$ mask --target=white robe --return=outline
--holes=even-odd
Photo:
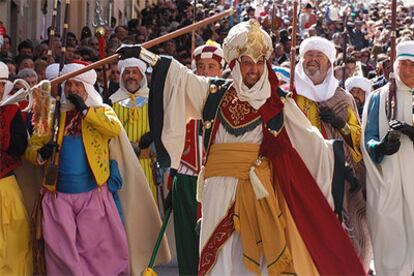
[[[373,246],[375,267],[377,275],[411,275],[414,270],[414,157],[413,142],[405,135],[401,135],[400,139],[401,143],[400,149],[393,155],[384,157],[380,164],[374,163],[370,157],[365,146],[365,131],[367,124],[369,102],[373,96],[373,92],[365,105],[362,123],[362,143],[363,155],[367,171],[367,218]],[[410,92],[397,89],[397,108],[396,119],[412,125],[413,121],[412,104],[413,100]],[[381,90],[379,112],[379,134],[381,139],[385,136],[389,129],[385,108],[388,91],[388,85]]]
[[[171,167],[178,168],[184,145],[186,122],[190,119],[202,119],[202,111],[208,96],[209,79],[194,75],[191,71],[174,60],[172,60],[165,83],[164,92],[164,124],[161,139],[171,158]],[[331,194],[331,186],[333,174],[334,158],[331,143],[323,139],[318,130],[313,127],[296,105],[293,99],[287,99],[284,109],[285,121],[285,126],[293,145],[300,155],[311,173],[314,177],[331,207],[333,206],[333,200]],[[232,177],[211,177],[205,181],[202,205],[202,222],[200,238],[200,252],[220,221],[224,217],[234,201],[238,180]],[[216,263],[210,272],[211,275],[254,275],[243,266],[242,245],[239,235],[235,232],[219,250]],[[263,138],[261,124],[254,129],[237,137],[229,133],[220,125],[215,138],[215,143],[251,143],[260,144]],[[266,265],[262,264],[263,272],[266,273]]]

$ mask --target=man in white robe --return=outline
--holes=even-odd
[[[414,138],[413,115],[414,69],[414,41],[406,41],[398,44],[396,53],[397,57],[394,66],[396,86],[396,107],[395,114],[388,106],[389,100],[389,84],[372,94],[367,101],[363,116],[363,151],[367,172],[367,215],[374,252],[375,267],[377,275],[411,275],[414,270],[414,205],[412,200],[414,196],[414,171],[412,167],[414,163],[414,149],[413,144]],[[390,113],[394,113],[394,118],[387,119]]]

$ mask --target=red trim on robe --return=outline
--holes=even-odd
[[[261,145],[261,154],[271,160],[273,167],[274,178],[277,179],[298,230],[311,256],[320,275],[366,275],[359,259],[349,238],[345,232],[311,174],[298,153],[293,147],[285,128],[276,137],[268,131],[265,125],[267,121],[275,117],[283,108],[283,104],[277,92],[278,80],[273,71],[269,70],[269,78],[272,88],[272,95],[259,110],[263,123],[263,141]],[[222,221],[218,225],[202,250],[199,263],[199,275],[205,275],[214,266],[218,251],[231,235],[234,229],[230,231],[230,227],[227,223],[233,206]],[[218,125],[216,121],[211,138],[213,144]]]
[[[199,260],[198,275],[203,276],[207,274],[212,268],[216,262],[218,251],[224,244],[227,240],[234,232],[234,223],[233,219],[234,213],[234,202],[231,207],[228,211],[226,215],[219,223],[203,248]]]

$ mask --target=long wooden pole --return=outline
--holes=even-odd
[[[298,4],[298,0],[294,0],[293,11],[292,18],[293,16],[292,23],[291,46],[290,57],[290,76],[289,91],[293,93],[294,87],[294,76],[295,72],[296,54],[296,50],[297,38],[296,40],[297,32],[297,24]]]
[[[54,113],[52,120],[52,125],[50,142],[57,143],[58,137],[60,119],[60,115],[61,97],[63,92],[62,87],[58,86],[58,94],[56,98],[55,108]],[[60,58],[59,69],[59,75],[62,70],[64,66],[65,62],[66,49],[67,39],[67,35],[69,27],[69,20],[70,0],[66,0],[65,2],[64,21],[64,25],[62,37],[62,49]],[[55,163],[57,153],[57,149],[55,147],[52,154],[51,160],[47,168],[45,175],[45,181],[48,186],[56,182],[58,171],[58,167]]]
[[[54,2],[52,14],[52,19],[50,32],[49,37],[49,48],[47,54],[48,58],[48,62],[49,64],[52,63],[53,52],[54,48],[54,42],[56,29],[56,25],[57,9],[58,1],[56,0],[54,0]]]
[[[195,48],[195,39],[196,33],[195,35],[196,30],[192,30],[191,41],[191,56],[192,58]],[[193,14],[192,23],[193,25],[196,21],[196,7],[197,1],[194,0],[193,7]]]
[[[390,82],[388,102],[388,112],[387,116],[389,120],[395,119],[397,105],[396,92],[396,85],[393,67],[393,63],[395,62],[396,56],[396,13],[397,5],[396,0],[392,0],[391,5],[391,9],[392,13],[391,18],[391,27],[390,46],[391,50],[390,57],[390,67],[391,65],[390,71],[389,82]]]
[[[348,17],[347,10],[345,9],[343,17],[343,23],[344,27],[343,34],[343,43],[342,47],[343,55],[343,59],[342,66],[343,64],[342,71],[342,80],[341,87],[345,89],[345,82],[347,78],[346,73],[347,52],[347,29]]]
[[[194,24],[189,25],[173,32],[167,34],[158,38],[145,42],[141,46],[147,49],[155,46],[172,39],[191,32],[195,30],[199,29],[209,24],[217,21],[228,16],[233,15],[234,11],[233,9],[229,9],[222,12],[202,20]],[[80,69],[66,74],[58,77],[52,80],[51,83],[52,86],[56,85],[76,76],[88,71],[102,66],[109,63],[116,62],[120,56],[117,54],[115,54],[106,58],[91,64]]]

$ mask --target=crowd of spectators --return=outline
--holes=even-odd
[[[274,65],[288,67],[292,29],[291,25],[293,2],[285,0],[255,2],[247,0],[230,4],[222,0],[216,1],[208,1],[196,0],[195,7],[193,2],[161,0],[155,5],[147,4],[138,17],[128,21],[126,25],[118,24],[114,18],[109,26],[105,27],[105,55],[112,55],[121,44],[142,43],[161,36],[205,18],[221,12],[233,5],[236,11],[234,15],[200,29],[195,33],[195,46],[205,43],[209,40],[222,43],[230,28],[238,22],[255,18],[260,21],[264,29],[271,33],[274,44],[274,50],[272,61]],[[344,79],[343,75],[345,71],[346,77],[358,74],[373,79],[376,89],[387,83],[390,50],[391,16],[390,1],[347,1],[331,0],[323,1],[315,0],[302,3],[298,17],[297,36],[298,46],[304,38],[316,35],[326,37],[334,42],[338,50],[335,65],[335,76],[340,80]],[[0,51],[0,60],[8,65],[11,78],[19,77],[28,80],[32,85],[46,78],[45,70],[49,62],[59,62],[62,57],[62,38],[57,34],[54,39],[52,60],[47,54],[50,44],[48,39],[44,41],[32,41],[27,39],[18,43],[16,52],[13,56],[10,34],[5,34]],[[99,60],[100,41],[94,31],[86,25],[79,34],[68,32],[65,59],[67,63],[77,60],[93,62]],[[151,49],[156,53],[172,56],[191,69],[191,54],[192,38],[189,34],[166,42]],[[402,1],[397,4],[397,31],[398,41],[414,39],[413,7],[405,7]],[[98,81],[96,85],[101,93],[108,84],[110,93],[116,90],[119,77],[119,72],[116,65],[108,65],[105,69],[106,75],[104,79],[103,69],[98,69]],[[346,38],[346,51],[344,59],[343,51]],[[109,83],[104,83],[105,78]]]

